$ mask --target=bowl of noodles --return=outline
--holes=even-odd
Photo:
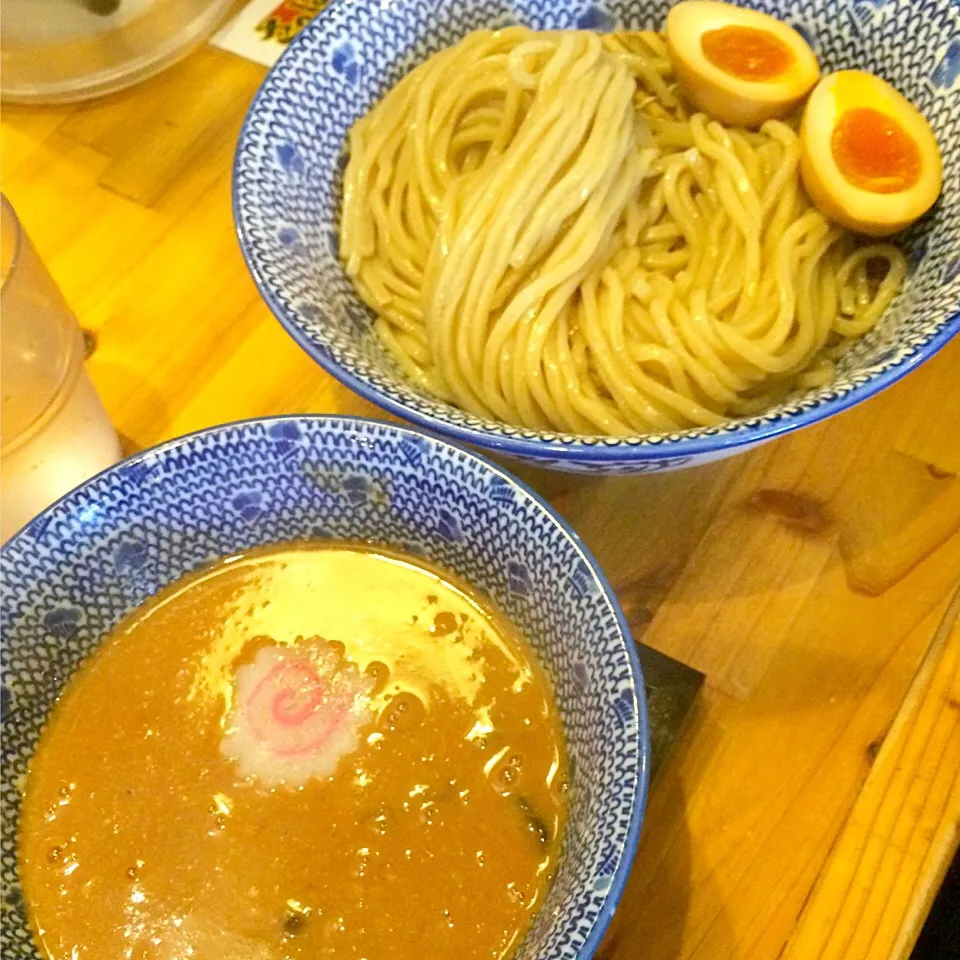
[[[404,0],[372,8],[335,0],[285,52],[254,98],[238,143],[234,172],[234,214],[243,255],[266,302],[295,341],[328,372],[384,409],[448,438],[539,465],[573,471],[635,473],[668,470],[723,458],[846,410],[899,379],[940,349],[960,328],[960,11],[951,0],[844,2],[833,0],[765,0],[743,6],[706,2],[433,2]]]

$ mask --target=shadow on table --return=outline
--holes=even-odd
[[[128,456],[154,444],[164,436],[171,419],[171,413],[164,400],[161,391],[137,372],[120,364],[111,362],[98,356],[88,367],[104,406],[120,436],[123,455]],[[149,432],[134,436],[124,431],[125,422],[131,419],[139,423],[149,422]],[[150,414],[145,417],[140,414],[144,409]],[[118,415],[118,411],[123,411],[123,416]]]
[[[641,605],[651,611],[682,570],[718,511],[733,482],[743,469],[746,458],[740,458],[675,472],[633,476],[591,476],[547,471],[504,461],[504,465],[551,502],[582,538],[592,552],[625,605],[629,603],[642,618]]]
[[[692,933],[686,930],[691,887],[691,842],[686,820],[686,800],[681,779],[668,765],[651,787],[651,796],[639,849],[622,900],[608,932],[595,955],[596,960],[671,960],[694,955],[698,941],[706,931]],[[724,949],[732,944],[732,934],[719,896],[711,893],[710,876],[697,879],[697,901],[715,901],[717,910],[710,924],[711,956],[721,956]]]

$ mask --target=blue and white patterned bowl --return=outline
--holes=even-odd
[[[398,0],[377,4],[356,0],[335,0],[291,45],[268,76],[251,106],[235,155],[234,212],[243,253],[266,302],[301,347],[334,376],[381,407],[447,437],[538,464],[568,470],[633,473],[671,469],[722,458],[847,409],[899,379],[937,351],[960,327],[960,5],[954,0],[756,0],[747,4],[785,19],[806,35],[826,69],[858,67],[884,76],[916,104],[932,124],[944,155],[944,192],[933,214],[908,234],[911,274],[902,295],[874,331],[846,356],[838,379],[828,389],[799,393],[763,415],[715,427],[616,440],[535,432],[472,416],[423,394],[408,382],[371,332],[371,314],[356,296],[337,259],[337,236],[345,137],[350,126],[412,66],[476,28],[519,22],[538,28],[640,28],[661,26],[670,3],[659,0]]]
[[[529,489],[501,469],[463,450],[413,430],[371,420],[303,416],[236,423],[177,440],[123,462],[66,496],[12,539],[0,552],[3,595],[0,607],[2,698],[2,789],[0,938],[4,960],[35,958],[17,884],[16,848],[20,785],[45,718],[72,672],[122,616],[181,575],[214,559],[265,544],[309,538],[350,539],[388,545],[427,558],[488,593],[530,640],[554,684],[573,767],[570,818],[557,877],[518,960],[584,960],[592,955],[620,897],[638,839],[648,780],[649,742],[642,678],[636,650],[611,589],[577,536]]]

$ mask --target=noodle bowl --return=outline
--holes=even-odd
[[[476,415],[531,429],[622,436],[706,426],[766,409],[795,388],[829,383],[835,359],[852,340],[870,329],[895,296],[906,273],[905,257],[894,244],[861,242],[813,208],[799,183],[799,140],[791,123],[770,120],[755,132],[730,127],[688,111],[676,93],[662,37],[655,33],[535,32],[517,26],[496,32],[476,31],[408,73],[350,132],[339,255],[362,298],[377,313],[376,331],[411,379],[431,393]]]

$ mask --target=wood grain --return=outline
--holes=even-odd
[[[651,795],[637,862],[601,956],[605,960],[815,960],[905,957],[957,842],[956,631],[944,627],[960,573],[957,476],[960,472],[960,340],[900,383],[839,417],[730,460],[664,476],[585,478],[521,468],[521,474],[551,498],[593,548],[616,587],[637,637],[707,673],[702,699]],[[5,189],[82,323],[98,335],[90,371],[115,424],[136,448],[228,420],[272,413],[308,411],[377,412],[325,374],[287,338],[258,296],[237,249],[230,209],[230,160],[242,117],[263,70],[207,48],[139,88],[90,104],[48,109],[4,108],[0,146]]]
[[[830,960],[851,955],[883,959],[907,957],[957,841],[960,817],[960,598],[959,590],[928,650],[813,892],[784,956],[784,960],[814,957]]]

